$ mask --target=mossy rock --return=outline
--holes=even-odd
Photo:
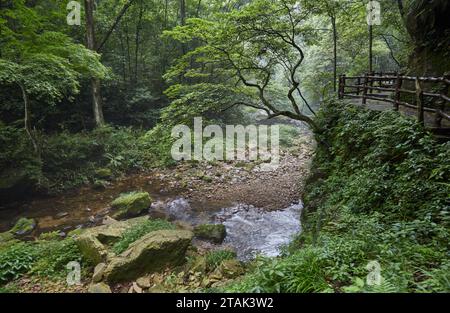
[[[96,179],[93,183],[93,185],[92,185],[95,190],[102,190],[106,188],[108,184],[109,183],[105,180],[101,179]]]
[[[226,235],[226,230],[224,225],[220,224],[203,224],[196,226],[194,229],[194,233],[197,238],[206,240],[211,241],[218,244],[222,243]]]
[[[102,168],[95,170],[95,176],[100,179],[107,180],[107,179],[111,179],[113,175],[111,170],[107,168]]]
[[[168,267],[172,267],[184,264],[186,252],[193,236],[192,232],[185,230],[160,230],[149,233],[131,244],[129,248],[119,255],[111,258],[104,273],[105,280],[110,283],[134,280],[145,275],[163,270]]]
[[[139,215],[141,212],[150,207],[152,200],[151,196],[146,192],[130,192],[132,193],[124,194],[117,198],[111,203],[111,207],[117,211],[113,216],[114,219],[120,218],[131,217]]]
[[[36,226],[36,222],[34,219],[24,218],[20,218],[16,223],[12,229],[10,230],[13,234],[21,236],[30,234],[35,228]]]

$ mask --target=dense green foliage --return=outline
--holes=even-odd
[[[116,176],[128,170],[141,169],[151,161],[147,151],[143,148],[141,136],[141,132],[128,128],[116,128],[110,127],[98,128],[90,132],[72,133],[64,132],[48,136],[40,135],[38,141],[42,147],[40,159],[34,155],[23,130],[0,124],[0,142],[3,149],[0,153],[0,167],[4,169],[14,169],[18,172],[23,173],[30,179],[34,181],[34,187],[53,192],[58,191],[94,181],[99,178],[95,171],[100,168],[109,168]]]
[[[59,240],[28,242],[18,242],[14,241],[1,246],[0,249],[0,285],[26,274],[54,278],[64,278],[67,273],[66,265],[72,261],[77,261],[83,264],[86,268],[90,265],[82,262],[82,258],[77,246],[72,238],[68,238],[63,240]]]
[[[287,256],[273,260],[263,260],[247,278],[230,289],[240,291],[281,291],[294,292],[327,291],[331,290],[353,292],[358,291],[413,292],[448,292],[450,288],[448,266],[450,227],[448,197],[450,190],[448,182],[450,171],[448,164],[449,144],[438,144],[414,121],[392,112],[374,112],[333,101],[322,107],[317,121],[325,130],[316,137],[329,143],[329,148],[325,145],[318,146],[310,179],[306,186],[305,211],[303,215],[304,231],[290,247]],[[367,286],[368,263],[376,260],[380,265],[382,281],[380,285]]]
[[[175,225],[174,225],[169,222],[165,220],[159,219],[149,219],[134,226],[126,231],[122,236],[120,240],[119,240],[113,245],[112,250],[117,254],[119,254],[126,250],[129,246],[131,244],[148,233],[159,230],[170,229],[175,229]]]
[[[232,259],[236,258],[236,254],[233,250],[227,249],[222,249],[218,250],[213,250],[208,252],[205,257],[206,265],[207,270],[212,270],[219,266],[223,261]]]

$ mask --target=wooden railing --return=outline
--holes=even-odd
[[[424,112],[429,112],[434,114],[434,126],[438,128],[442,126],[442,119],[450,120],[449,108],[450,102],[449,92],[450,76],[438,77],[421,77],[405,76],[398,73],[377,73],[373,72],[362,76],[352,76],[340,75],[338,95],[340,99],[347,98],[360,98],[363,105],[366,104],[368,99],[385,102],[393,104],[393,109],[399,111],[399,105],[416,110],[416,115],[419,122],[424,124]],[[404,101],[403,98],[409,98],[410,100]],[[409,89],[406,85],[410,85]],[[403,95],[411,95],[408,97]]]

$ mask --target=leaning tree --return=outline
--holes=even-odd
[[[212,107],[222,110],[237,106],[246,106],[266,111],[268,118],[284,116],[304,122],[314,129],[318,128],[313,120],[301,111],[302,102],[312,111],[302,94],[299,72],[305,57],[303,46],[316,35],[314,28],[307,20],[309,12],[298,5],[297,1],[291,0],[270,1],[266,0],[256,0],[238,9],[224,13],[218,13],[213,20],[188,19],[185,26],[179,26],[165,34],[185,43],[189,43],[191,50],[179,59],[165,76],[173,84],[166,92],[169,97],[176,99],[173,103],[178,109],[185,107],[194,112],[193,106],[199,106],[204,110]]]

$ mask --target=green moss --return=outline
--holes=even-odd
[[[15,234],[20,235],[24,235],[28,234],[32,232],[36,226],[36,223],[34,219],[22,218],[20,218],[16,223],[12,229],[10,231]]]
[[[139,223],[133,226],[129,230],[125,231],[120,240],[119,240],[113,245],[112,249],[116,254],[120,254],[128,248],[130,244],[147,234],[154,231],[168,229],[175,229],[176,227],[168,221],[159,219],[150,219]]]
[[[220,250],[213,250],[208,252],[205,257],[207,270],[212,271],[224,261],[236,258],[236,253],[233,251],[229,249],[222,249]]]
[[[14,239],[14,235],[9,231],[7,232],[0,233],[0,243],[4,243]]]
[[[53,240],[57,240],[61,239],[61,238],[60,234],[56,231],[52,231],[52,232],[41,233],[39,236],[39,240],[45,240],[43,241]]]
[[[227,291],[298,292],[336,291],[341,292],[448,292],[448,245],[450,241],[450,217],[448,205],[450,170],[448,163],[450,144],[439,144],[423,128],[412,119],[391,111],[377,112],[355,107],[341,102],[333,101],[323,104],[316,121],[323,131],[316,133],[317,141],[328,144],[318,144],[312,166],[311,175],[306,184],[304,194],[305,208],[302,213],[302,232],[286,250],[281,258],[257,260],[245,278],[227,287]],[[366,276],[378,266],[381,270],[379,284],[366,285]]]
[[[95,176],[100,179],[106,180],[111,178],[112,176],[112,171],[110,169],[106,168],[102,168],[95,170]]]
[[[216,243],[221,243],[224,239],[226,235],[226,230],[224,225],[220,224],[200,224],[202,225],[197,225],[194,229],[194,233],[196,237],[202,239],[209,240]]]
[[[112,208],[119,211],[114,215],[115,218],[119,218],[135,216],[139,214],[144,210],[150,207],[152,200],[150,196],[147,192],[133,192],[124,194],[119,197],[112,202],[111,205]]]

